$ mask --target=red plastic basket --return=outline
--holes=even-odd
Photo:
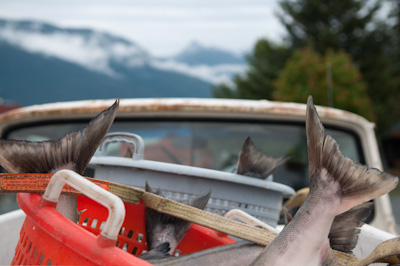
[[[144,205],[125,204],[126,212],[126,217],[119,234],[117,243],[104,241],[104,238],[98,236],[108,215],[108,210],[98,203],[85,196],[78,197],[78,210],[85,210],[81,215],[77,225],[72,222],[55,210],[55,205],[43,200],[39,194],[19,193],[17,199],[21,209],[28,215],[20,231],[20,235],[12,265],[133,265],[144,266],[150,264],[136,257],[147,249],[145,234],[144,215]],[[186,236],[181,242],[177,249],[180,255],[221,245],[236,242],[225,234],[197,225],[193,224]]]
[[[148,250],[146,242],[144,218],[144,205],[141,201],[139,205],[124,203],[126,211],[126,216],[118,237],[117,246],[123,250],[136,256],[138,256]],[[235,241],[225,234],[193,223],[191,227],[176,249],[176,254],[182,255],[221,245],[233,243]],[[108,210],[100,204],[85,196],[80,196],[78,199],[78,210],[80,211],[85,210],[80,216],[78,223],[87,230],[97,235],[101,232],[102,227],[107,219],[108,214]]]
[[[19,242],[17,244],[16,250],[12,265],[118,265],[137,265],[144,266],[150,264],[133,256],[122,250],[103,241],[104,238],[98,237],[69,220],[55,210],[55,205],[43,203],[42,197],[37,194],[19,193],[16,197],[21,208],[27,215],[26,219],[21,229]]]

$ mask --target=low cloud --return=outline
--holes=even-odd
[[[71,34],[66,32],[57,32],[49,34],[40,33],[40,23],[31,28],[38,30],[33,32],[14,29],[13,25],[4,27],[0,31],[0,38],[29,52],[41,54],[58,58],[84,67],[90,70],[104,73],[111,76],[117,77],[118,75],[110,66],[111,59],[118,61],[136,61],[134,60],[127,60],[127,58],[135,58],[138,64],[140,57],[141,51],[132,45],[120,43],[116,43],[107,47],[102,46],[102,34],[94,34],[87,36],[75,34]]]
[[[4,27],[0,28],[0,38],[29,52],[33,53],[37,53],[61,59],[81,66],[92,71],[100,72],[115,78],[122,78],[124,77],[112,68],[111,62],[116,63],[128,68],[135,68],[147,65],[161,70],[177,72],[197,78],[213,84],[225,83],[232,86],[232,78],[234,74],[245,73],[246,65],[239,65],[223,64],[214,66],[202,65],[192,66],[171,60],[157,59],[149,56],[147,52],[133,43],[120,40],[117,38],[111,39],[109,35],[97,32],[86,34],[73,33],[60,30],[48,33],[41,32],[42,24],[38,23],[32,24],[29,29],[18,29],[13,23],[9,23]]]
[[[232,78],[235,74],[239,74],[244,73],[247,68],[245,65],[233,64],[224,64],[212,66],[204,65],[189,65],[171,60],[153,60],[150,64],[154,67],[159,69],[178,72],[184,74],[204,80],[213,84],[217,84],[224,83],[232,85]]]

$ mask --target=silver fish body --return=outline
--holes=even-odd
[[[357,242],[360,227],[368,216],[372,207],[371,203],[363,203],[390,191],[397,185],[398,179],[385,173],[356,164],[341,154],[335,141],[330,136],[324,137],[324,130],[310,98],[308,102],[307,117],[307,130],[311,184],[310,191],[304,203],[295,216],[267,248],[244,242],[213,248],[179,257],[168,258],[160,260],[149,261],[156,265],[224,265],[228,266],[237,265],[336,265],[336,259],[333,254],[331,247],[344,252],[351,252]],[[246,141],[248,148],[251,143]],[[254,158],[259,158],[260,154]]]
[[[190,266],[209,266],[213,265],[226,266],[244,266],[248,265],[263,251],[265,247],[252,243],[245,241],[241,241],[236,243],[235,243],[217,247],[190,254],[177,257],[172,257],[164,259],[156,260],[149,260],[150,263],[156,266],[181,266],[185,265]]]
[[[241,241],[236,243],[212,248],[194,253],[188,254],[182,256],[159,259],[150,259],[149,262],[157,266],[181,265],[196,266],[208,266],[212,265],[235,266],[243,266],[250,265],[265,249],[265,247],[246,241]],[[329,239],[331,246],[337,250],[345,252],[350,252],[355,247],[358,238],[359,228],[364,222],[370,213],[372,208],[372,203],[367,202],[348,211],[336,217],[333,222],[330,232]]]
[[[305,201],[292,220],[253,263],[254,266],[265,265],[271,266],[278,265],[336,265],[337,263],[330,246],[328,236],[335,217],[363,203],[380,196],[388,192],[397,186],[398,178],[378,170],[355,164],[351,159],[346,157],[341,153],[335,140],[329,136],[324,137],[324,130],[310,96],[307,103],[306,129],[309,160],[310,192]]]

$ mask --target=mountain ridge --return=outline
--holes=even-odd
[[[229,64],[233,64],[244,65],[245,61],[244,57],[222,49],[216,47],[206,46],[197,41],[193,41],[181,51],[181,52],[174,56],[172,58],[180,62],[186,63],[190,65],[210,65]]]
[[[244,66],[239,64],[203,65],[190,65],[186,62],[179,62],[172,59],[157,59],[137,43],[113,34],[85,28],[81,29],[61,28],[48,23],[28,20],[6,20],[0,18],[0,93],[3,98],[25,105],[55,101],[64,101],[69,100],[137,97],[212,97],[211,89],[212,85],[222,82],[229,82],[233,73],[241,71]]]
[[[59,101],[69,101],[89,99],[128,98],[167,97],[195,97],[204,98],[211,97],[210,84],[173,72],[161,71],[150,68],[142,68],[133,72],[129,69],[121,69],[122,73],[126,74],[126,78],[120,79],[89,70],[81,66],[52,57],[27,52],[1,41],[0,46],[0,93],[3,98],[20,104],[24,106]],[[8,62],[7,65],[1,62]],[[156,80],[151,80],[156,76]]]

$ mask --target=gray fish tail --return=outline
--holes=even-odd
[[[288,225],[291,221],[293,218],[291,214],[290,214],[288,209],[285,207],[282,208],[283,211],[285,223],[285,225]]]
[[[320,190],[323,195],[324,186],[320,186],[321,182],[319,180],[322,175],[331,180],[334,184],[338,184],[338,191],[334,194],[341,199],[341,205],[337,211],[337,215],[346,211],[362,203],[378,197],[390,191],[396,187],[398,182],[398,178],[374,168],[369,168],[365,166],[354,163],[351,159],[343,155],[340,151],[337,142],[330,136],[324,136],[324,129],[321,123],[311,96],[310,96],[307,103],[306,126],[308,154],[309,158],[309,166],[310,184],[316,191]]]
[[[198,196],[192,199],[187,200],[181,202],[183,203],[196,208],[201,209],[203,210],[206,206],[208,202],[211,195],[211,189],[209,192],[203,195]]]
[[[152,193],[153,194],[160,195],[161,197],[162,193],[161,195],[161,191],[160,189],[154,190],[151,188],[147,181],[146,182],[145,187],[145,191],[148,192]]]
[[[366,202],[355,207],[346,212],[336,216],[332,224],[330,232],[328,236],[331,248],[337,250],[348,253],[352,253],[352,251],[357,244],[358,238],[360,232],[360,228],[365,222],[372,210],[373,206],[373,202]]]
[[[357,240],[354,236],[358,234],[356,228],[368,213],[368,203],[336,218],[337,225],[333,225],[334,218],[358,205],[380,196],[394,188],[398,183],[398,178],[374,169],[370,169],[365,166],[355,164],[351,159],[344,156],[340,151],[336,142],[332,137],[324,135],[324,130],[310,96],[307,103],[306,124],[307,144],[309,160],[310,189],[305,201],[292,220],[270,244],[262,254],[251,265],[338,265],[330,245],[347,251],[352,249]],[[341,221],[346,218],[357,220],[348,222],[351,227],[348,232]],[[328,237],[329,233],[332,240],[330,244]]]
[[[191,223],[185,220],[167,214],[161,213],[155,210],[146,207],[145,212],[145,223],[147,244],[150,250],[155,249],[159,245],[164,242],[169,242],[170,246],[170,254],[172,254],[179,243],[183,238],[189,229],[191,225]],[[182,203],[184,203],[193,207],[201,209],[204,209],[207,204],[211,194],[211,191],[206,194],[186,201]],[[145,191],[156,194],[161,195],[161,190],[154,190],[146,183]]]
[[[150,260],[162,259],[167,258],[171,256],[169,252],[170,252],[170,245],[168,242],[164,242],[153,249],[148,251],[149,252],[144,253],[137,257],[147,261]]]
[[[56,141],[50,140],[51,141],[34,142],[19,140],[10,140],[0,139],[0,164],[8,171],[12,173],[53,173],[61,169],[68,169],[73,170],[82,175],[91,158],[113,122],[119,105],[118,99],[113,105],[96,116],[90,122],[82,131],[75,131],[70,133]]]
[[[256,149],[252,141],[249,136],[245,141],[240,152],[238,161],[237,166],[237,174],[249,176],[261,179],[266,179],[270,175],[280,166],[286,162],[289,158],[275,158],[266,154],[262,153],[261,151]]]
[[[51,141],[34,142],[19,140],[10,140],[0,139],[0,163],[5,169],[11,173],[54,173],[62,169],[69,169],[81,174],[84,172],[91,158],[113,122],[117,112],[119,104],[119,99],[113,105],[96,116],[89,123],[82,131],[75,131],[70,133],[56,141],[50,140]],[[65,195],[61,195],[57,206],[57,210],[74,222],[77,220],[76,197]]]

